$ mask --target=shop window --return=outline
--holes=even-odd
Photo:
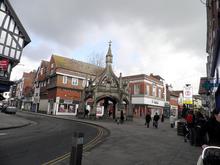
[[[77,104],[60,104],[59,107],[58,112],[63,113],[76,113]]]

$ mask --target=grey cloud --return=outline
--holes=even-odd
[[[191,38],[185,38],[187,34],[186,34],[184,29],[190,30],[192,24],[196,24],[199,28],[200,23],[197,19],[205,15],[205,7],[197,0],[168,0],[170,1],[162,0],[139,0],[135,1],[127,0],[86,0],[43,0],[11,0],[11,2],[19,16],[20,16],[24,25],[28,30],[46,40],[51,40],[58,43],[58,44],[68,46],[73,48],[79,44],[85,33],[87,31],[94,25],[98,26],[101,31],[103,27],[108,26],[108,23],[113,22],[124,25],[129,25],[136,21],[141,21],[144,25],[152,28],[153,29],[163,29],[169,33],[171,39],[179,38],[184,46],[185,47],[192,46],[197,48],[203,46],[204,43],[192,42]],[[204,28],[200,28],[195,30],[201,34],[198,39],[200,42],[201,35],[204,34]],[[193,30],[191,37],[194,33],[195,29],[191,29]],[[176,30],[177,34],[174,34]]]

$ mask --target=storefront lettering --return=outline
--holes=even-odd
[[[152,100],[152,103],[155,104],[159,104],[159,102],[155,100]]]

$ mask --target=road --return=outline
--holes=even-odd
[[[36,115],[25,113],[19,112],[17,115],[29,120],[34,121],[32,125],[21,128],[5,130],[0,130],[0,164],[3,165],[38,165],[49,161],[65,154],[66,153],[70,152],[71,147],[71,143],[72,137],[74,132],[83,132],[85,136],[84,139],[84,144],[89,142],[96,136],[98,132],[97,128],[93,126],[72,121],[65,120],[48,117],[35,114]]]

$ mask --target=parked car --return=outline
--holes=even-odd
[[[17,110],[17,107],[12,106],[8,106],[4,111],[6,113],[12,114],[16,114]]]
[[[7,107],[9,106],[6,104],[4,104],[0,106],[0,110],[1,112],[5,112]]]

